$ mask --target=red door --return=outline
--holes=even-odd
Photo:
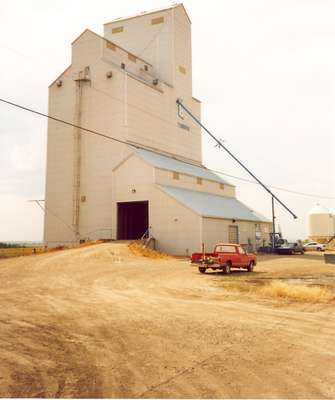
[[[235,253],[232,254],[232,262],[233,266],[239,267],[240,266],[242,261],[241,256],[241,254],[239,252],[239,248],[237,247],[235,247]]]

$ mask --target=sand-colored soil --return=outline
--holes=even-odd
[[[335,286],[335,266],[324,264],[321,254],[311,253],[304,256],[262,257],[254,273],[237,272],[227,276],[220,274],[201,274],[184,260],[174,259],[149,259],[132,254],[125,243],[114,243],[0,261],[0,397],[73,397],[222,398],[335,398],[335,301],[308,302],[262,296],[258,288],[275,278],[285,279],[300,276],[311,284],[316,276],[331,292]]]

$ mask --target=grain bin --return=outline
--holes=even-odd
[[[333,237],[335,234],[335,208],[331,208],[330,211],[329,211],[333,218]]]
[[[308,235],[311,240],[317,241],[323,243],[327,242],[335,233],[334,225],[335,215],[331,211],[324,207],[318,204],[310,210],[308,214]]]

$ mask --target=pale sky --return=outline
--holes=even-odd
[[[192,21],[193,83],[193,94],[202,101],[202,122],[220,138],[224,139],[227,147],[267,184],[318,195],[314,198],[273,190],[299,217],[296,221],[277,205],[277,220],[285,237],[289,239],[306,238],[306,219],[308,211],[318,202],[329,208],[335,206],[335,23],[335,1],[327,0],[185,0],[184,4]],[[0,0],[0,96],[47,113],[48,86],[70,63],[71,43],[86,27],[102,35],[103,24],[115,18],[172,4],[164,1],[142,0],[92,0]],[[28,199],[44,199],[47,124],[44,119],[0,103],[0,240],[43,240],[43,212]],[[208,167],[241,177],[248,177],[233,160],[204,136],[203,147],[203,160]],[[271,200],[264,190],[254,185],[226,178],[236,185],[239,199],[267,217],[271,218]]]

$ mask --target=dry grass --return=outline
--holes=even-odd
[[[73,247],[78,247],[83,248],[81,247],[86,247],[98,244],[105,243],[105,241],[101,240],[90,240],[92,241],[87,241],[76,246]]]
[[[284,282],[274,281],[269,284],[257,289],[257,293],[263,296],[267,297],[278,298],[282,298],[299,302],[313,302],[317,303],[322,302],[327,302],[334,299],[334,295],[328,289],[314,286],[298,285],[289,284]]]
[[[96,240],[94,241],[88,241],[81,244],[77,245],[68,246],[62,245],[55,247],[50,248],[46,248],[43,246],[21,247],[0,248],[0,258],[9,258],[14,257],[27,256],[35,254],[41,254],[47,252],[53,252],[70,249],[71,248],[79,248],[91,246],[97,244],[104,243],[104,240]]]
[[[135,241],[131,243],[130,242],[129,247],[131,251],[134,255],[146,257],[154,259],[168,259],[172,258],[171,256],[165,253],[161,252],[148,248],[144,247],[142,243],[138,241]]]
[[[18,247],[4,248],[0,248],[0,258],[6,258],[24,256],[35,254],[38,254],[44,252],[44,247],[38,246],[34,246],[36,247]],[[35,253],[34,251],[35,248]]]

